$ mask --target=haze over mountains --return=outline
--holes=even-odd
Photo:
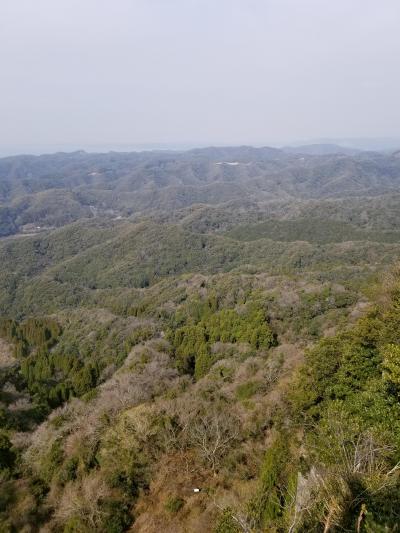
[[[330,145],[310,146],[286,149],[241,147],[237,148],[208,148],[179,152],[166,151],[156,152],[94,154],[79,152],[38,156],[19,156],[0,159],[0,234],[4,236],[29,230],[31,224],[43,230],[47,227],[58,227],[75,220],[103,215],[110,217],[131,217],[145,214],[164,213],[200,204],[221,205],[231,202],[253,204],[264,210],[266,216],[276,211],[282,203],[288,204],[286,218],[302,204],[323,199],[347,199],[354,196],[354,206],[375,203],[372,199],[386,195],[389,202],[400,192],[400,157],[398,153],[359,152]]]

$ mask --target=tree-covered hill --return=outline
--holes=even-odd
[[[92,154],[80,152],[38,156],[18,156],[0,159],[0,236],[45,227],[58,227],[75,220],[97,216],[119,217],[160,212],[164,213],[201,203],[216,205],[234,201],[239,202],[251,201],[257,203],[292,201],[296,202],[312,199],[374,197],[399,193],[400,183],[400,160],[395,155],[365,152],[348,155],[337,153],[323,155],[293,154],[270,148],[239,147],[235,148],[208,148],[183,152],[155,152]]]
[[[78,222],[48,233],[0,241],[0,256],[2,267],[0,274],[0,308],[3,315],[23,316],[38,312],[51,312],[99,299],[101,294],[107,291],[129,289],[142,289],[155,285],[164,279],[192,273],[213,274],[232,271],[289,275],[314,272],[315,276],[343,282],[352,278],[351,271],[357,276],[360,270],[364,271],[364,276],[391,264],[400,254],[400,233],[394,231],[378,232],[356,229],[350,225],[325,221],[318,223],[301,219],[282,222],[272,221],[253,226],[238,226],[227,234],[197,233],[190,231],[180,224],[161,224],[150,220],[134,223],[127,221],[96,221]]]
[[[123,533],[194,532],[203,533],[320,532],[395,533],[400,522],[399,443],[400,323],[399,307],[400,207],[400,159],[395,155],[363,152],[351,153],[301,154],[266,148],[239,147],[170,152],[87,154],[82,152],[0,159],[0,532]]]
[[[398,520],[398,422],[400,405],[398,395],[398,274],[386,288],[376,288],[374,302],[359,320],[359,292],[333,284],[258,275],[219,274],[215,276],[193,275],[173,281],[166,280],[148,296],[131,293],[115,303],[114,312],[83,308],[44,318],[1,322],[1,336],[14,348],[15,366],[2,369],[2,477],[1,516],[3,529],[12,531],[34,526],[67,531],[125,531],[135,519],[132,531],[156,530],[163,524],[173,531],[195,530],[199,519],[203,531],[353,531],[360,523],[360,531],[395,531]],[[199,485],[200,495],[192,492]]]

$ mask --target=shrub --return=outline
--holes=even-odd
[[[174,514],[178,513],[181,510],[185,503],[185,501],[181,498],[177,496],[172,496],[167,500],[165,504],[165,508],[169,513]]]
[[[214,529],[213,533],[241,533],[243,530],[238,524],[236,520],[233,517],[231,508],[225,508],[221,514]]]
[[[246,400],[252,397],[253,396],[261,389],[262,385],[260,382],[254,381],[249,381],[240,385],[236,388],[236,396],[240,401]]]
[[[12,448],[12,445],[8,437],[5,433],[0,433],[0,470],[4,470],[6,469],[11,470],[13,469],[16,457],[15,453]]]

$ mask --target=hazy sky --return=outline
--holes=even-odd
[[[359,137],[400,136],[400,0],[0,0],[0,145],[56,144],[147,143],[268,143],[320,137]]]

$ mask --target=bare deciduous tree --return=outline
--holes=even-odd
[[[238,436],[238,420],[230,414],[217,411],[212,411],[209,413],[197,416],[188,427],[189,437],[192,444],[199,450],[200,454],[209,465],[215,474],[221,458],[226,454],[233,442]]]
[[[94,473],[85,478],[80,482],[70,483],[66,485],[59,504],[56,509],[55,518],[57,522],[64,523],[73,518],[77,519],[94,531],[100,530],[102,521],[104,517],[104,512],[101,505],[102,501],[105,501],[111,497],[111,492],[104,480],[96,473]]]

